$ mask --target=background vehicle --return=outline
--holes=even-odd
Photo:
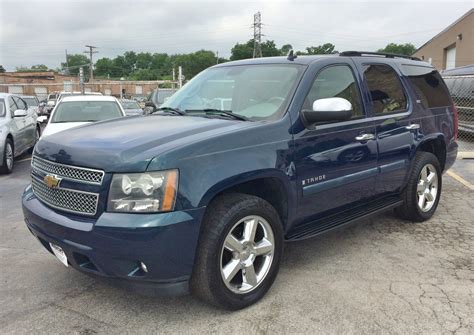
[[[49,119],[48,123],[43,131],[42,136],[48,136],[55,133],[89,123],[111,119],[126,116],[125,112],[116,98],[108,96],[84,95],[77,95],[62,98],[58,102]]]
[[[121,99],[120,102],[127,116],[131,116],[144,115],[144,111],[140,106],[137,101],[133,100]]]
[[[137,101],[142,109],[145,107],[145,104],[147,100],[147,97],[145,96],[139,95],[135,95],[134,97],[133,95],[131,99]]]
[[[30,109],[35,113],[38,115],[40,114],[39,111],[39,103],[40,105],[38,98],[35,96],[28,96],[22,95],[21,98],[27,103],[28,109]]]
[[[47,99],[45,109],[46,113],[50,114],[55,105],[58,98],[59,93],[58,92],[54,92],[49,94]]]
[[[474,66],[467,66],[443,71],[442,75],[457,108],[459,116],[459,124],[458,129],[466,135],[470,136],[471,140],[474,140]]]
[[[160,88],[152,91],[148,97],[147,96],[147,100],[145,103],[145,107],[144,109],[147,114],[153,111],[154,108],[158,108],[178,90],[176,89],[168,89]]]
[[[70,96],[87,95],[94,95],[99,96],[103,95],[102,93],[98,92],[86,92],[83,94],[79,91],[67,92],[69,91],[62,91],[64,92],[60,92],[58,95],[57,101],[59,102],[62,98]]]
[[[41,139],[36,146],[32,162],[32,186],[23,194],[23,208],[29,230],[65,264],[89,273],[122,279],[130,285],[145,286],[175,294],[189,290],[205,301],[230,309],[244,308],[264,297],[277,276],[284,242],[303,240],[392,209],[402,218],[415,222],[429,220],[436,211],[442,188],[442,174],[454,163],[457,153],[457,115],[448,91],[438,72],[427,63],[404,56],[345,51],[339,55],[322,56],[257,58],[216,65],[197,75],[164,103],[159,111],[145,117],[125,118],[82,127]]]
[[[37,123],[37,115],[33,110],[28,108],[26,103],[20,96],[4,93],[0,93],[0,173],[8,173],[12,172],[14,164],[14,158],[20,155],[29,149],[33,148],[40,136],[40,129]]]

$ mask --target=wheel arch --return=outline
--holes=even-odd
[[[284,227],[287,225],[292,198],[289,191],[291,190],[288,178],[285,174],[277,170],[278,171],[261,171],[258,173],[253,172],[235,176],[229,178],[221,181],[211,187],[204,195],[201,199],[199,206],[209,206],[215,199],[224,194],[233,193],[240,193],[252,195],[262,198],[271,204],[275,209],[279,215]]]
[[[414,154],[421,151],[431,153],[436,156],[440,164],[442,171],[444,171],[446,165],[447,151],[446,142],[444,137],[441,133],[436,135],[430,136],[425,138],[418,144]]]

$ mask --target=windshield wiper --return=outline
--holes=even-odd
[[[243,121],[249,121],[251,120],[242,115],[233,113],[232,111],[228,110],[223,110],[210,108],[206,108],[204,109],[190,109],[185,111],[188,113],[199,113],[201,112],[210,115],[214,114],[217,115],[222,115],[229,116],[235,119]]]
[[[180,115],[186,115],[186,113],[185,112],[180,110],[180,109],[169,107],[161,107],[159,108],[158,108],[150,114],[153,114],[160,111],[165,112],[167,112],[171,114]]]

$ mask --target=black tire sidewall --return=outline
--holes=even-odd
[[[220,227],[219,237],[212,247],[210,255],[211,259],[207,263],[209,267],[207,271],[210,282],[210,290],[218,304],[232,310],[240,309],[249,306],[263,297],[272,285],[277,275],[283,250],[283,232],[281,222],[279,217],[275,210],[265,200],[253,197],[260,200],[257,202],[254,200],[238,204],[230,209],[222,219],[222,224]],[[225,284],[222,278],[220,270],[221,252],[225,239],[230,231],[236,223],[246,217],[252,215],[260,216],[266,220],[272,228],[275,244],[274,254],[271,266],[265,278],[258,287],[246,294],[238,294],[231,291]]]
[[[7,138],[5,142],[5,146],[3,151],[2,160],[2,167],[0,168],[0,172],[5,174],[9,174],[13,171],[14,163],[14,158],[13,160],[11,169],[9,169],[7,164],[6,159],[7,146],[10,145],[12,151],[12,153],[14,149],[12,141],[8,138]]]

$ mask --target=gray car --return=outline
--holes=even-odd
[[[40,136],[40,129],[37,123],[37,115],[32,109],[28,109],[27,103],[19,96],[6,93],[0,93],[0,173],[12,173],[14,162],[14,158],[20,155],[26,151],[33,148]]]
[[[140,106],[137,101],[134,100],[122,99],[121,98],[120,102],[127,116],[131,116],[144,115],[144,111]]]

